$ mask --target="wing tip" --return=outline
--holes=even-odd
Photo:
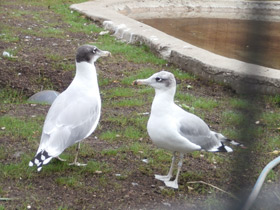
[[[45,165],[49,163],[53,157],[48,155],[48,152],[44,150],[40,151],[42,152],[37,153],[35,157],[29,162],[29,167],[33,167],[35,165],[37,166],[37,170],[38,172],[41,171],[43,165]]]

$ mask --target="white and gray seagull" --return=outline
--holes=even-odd
[[[166,71],[162,71],[152,75],[152,76],[146,79],[138,79],[133,82],[134,85],[149,85],[155,89],[155,96],[152,103],[151,111],[147,126],[148,134],[155,145],[159,147],[173,152],[172,163],[167,176],[155,175],[155,178],[164,182],[166,186],[177,189],[178,187],[178,178],[182,166],[184,154],[187,153],[199,150],[203,150],[211,152],[230,152],[234,151],[223,143],[227,141],[235,145],[240,145],[239,143],[228,139],[221,134],[210,130],[206,123],[202,119],[195,115],[184,110],[174,103],[174,97],[176,90],[176,81],[174,75],[171,73]],[[177,152],[180,152],[180,159],[178,163],[178,168],[175,180],[171,181],[174,163],[175,161]]]
[[[78,48],[76,56],[76,74],[73,80],[67,89],[58,96],[52,104],[46,117],[43,128],[39,147],[35,156],[29,163],[29,167],[36,165],[39,172],[42,168],[42,166],[48,164],[52,158],[57,157],[67,148],[73,144],[78,143],[77,147],[77,151],[73,165],[81,166],[87,164],[81,164],[77,162],[78,154],[80,146],[80,141],[88,137],[96,128],[99,121],[101,110],[101,102],[96,70],[94,63],[100,57],[110,56],[110,52],[101,50],[94,46],[90,45],[85,45]]]

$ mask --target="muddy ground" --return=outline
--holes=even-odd
[[[60,176],[71,176],[71,172],[78,174],[80,169],[65,167],[62,172],[58,169],[66,166],[58,161],[54,161],[58,168],[48,172],[38,173],[34,170],[23,178],[19,177],[0,176],[1,180],[0,197],[17,198],[10,201],[0,201],[0,209],[204,209],[217,209],[220,203],[237,202],[234,198],[210,187],[198,184],[194,186],[185,184],[178,190],[166,189],[160,181],[156,181],[153,176],[155,168],[149,168],[141,159],[150,158],[131,152],[127,152],[124,158],[113,157],[100,153],[103,149],[118,148],[123,144],[121,140],[113,144],[98,138],[102,130],[98,128],[94,134],[84,141],[87,146],[95,149],[91,155],[81,155],[82,161],[86,162],[92,159],[102,163],[109,163],[114,166],[113,169],[101,171],[92,171],[84,169],[78,184],[70,185],[58,184],[55,180]],[[76,50],[79,45],[98,40],[98,33],[71,32],[67,30],[69,26],[58,13],[54,12],[51,7],[28,4],[27,1],[14,0],[7,4],[0,2],[0,18],[2,24],[14,28],[13,36],[18,37],[18,41],[6,41],[0,40],[0,52],[10,49],[16,51],[17,58],[0,58],[0,86],[2,90],[8,87],[21,92],[23,97],[27,98],[38,91],[46,89],[53,89],[61,92],[69,85],[73,78],[76,69],[65,70],[63,66],[56,64],[60,62],[45,56],[47,51],[51,54],[57,54],[63,57],[62,64],[73,64]],[[242,153],[238,153],[231,155],[226,163],[210,164],[202,158],[193,159],[191,155],[186,156],[183,173],[189,170],[203,174],[203,181],[218,186],[227,191],[235,193],[245,185],[251,186],[255,180],[255,176],[251,179],[249,170],[242,171],[237,166],[234,171],[244,174],[243,178],[239,178],[227,172],[235,168],[231,164],[237,162]],[[153,68],[159,71],[163,66],[147,63],[135,63],[127,61],[122,55],[116,55],[114,62],[107,59],[100,60],[96,65],[98,70],[103,78],[108,78],[112,81],[117,81],[125,76],[124,70],[134,72],[141,68]],[[22,155],[26,153],[33,154],[37,145],[31,147],[25,140],[5,135],[0,135],[0,145],[11,152],[3,158],[0,154],[0,163],[6,165],[21,162]],[[192,85],[192,89],[188,90],[192,95],[210,97],[215,100],[219,100],[224,97],[239,97],[231,89],[225,86],[202,80],[198,78],[184,83]],[[22,103],[1,103],[0,116],[14,116],[20,119],[29,120],[31,116],[44,116],[47,112],[49,105],[34,105]],[[121,113],[125,114],[129,111],[143,112],[149,110],[148,104],[146,107],[112,110],[108,106],[102,109],[101,129],[114,130],[115,125],[107,122],[106,117]],[[66,38],[52,36],[48,37],[34,35],[33,31],[44,28],[46,23],[52,23],[53,27],[66,31]],[[205,114],[205,119],[216,131],[223,128],[220,116],[220,110],[216,110],[215,113]],[[114,82],[102,87],[103,91],[121,86],[119,82]],[[191,181],[193,177],[183,177],[179,180],[181,184]],[[130,171],[126,177],[119,178],[117,174],[121,171]],[[146,134],[142,140],[155,149]],[[165,163],[159,173],[165,173],[168,169],[169,163]],[[269,192],[271,188],[276,189],[275,185],[267,184],[265,192]],[[33,14],[40,14],[40,21],[36,20],[28,11]],[[19,16],[13,14],[16,10],[26,11]],[[222,175],[216,168],[224,168]],[[279,205],[272,205],[271,209],[278,209]],[[166,65],[166,71],[175,67]],[[40,133],[34,133],[39,142]],[[257,158],[250,163],[257,164]],[[74,154],[75,149],[67,151]],[[260,103],[263,108],[267,104]],[[199,180],[199,175],[194,179]],[[277,203],[274,199],[273,203]],[[264,209],[263,205],[260,209]]]

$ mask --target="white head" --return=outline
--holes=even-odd
[[[106,57],[111,55],[111,53],[107,51],[103,51],[99,49],[95,46],[89,45],[83,45],[78,48],[76,56],[76,62],[79,63],[83,62],[87,62],[91,64],[92,64],[100,57]]]
[[[134,85],[148,85],[152,87],[157,91],[164,91],[174,89],[176,89],[176,81],[174,76],[172,73],[165,71],[161,71],[159,72],[154,74],[150,77],[146,79],[139,79],[134,81],[133,84]]]

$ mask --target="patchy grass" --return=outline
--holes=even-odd
[[[0,94],[1,102],[4,104],[8,104],[21,103],[25,102],[27,98],[23,93],[24,92],[20,90],[16,90],[12,88],[7,86],[7,87],[0,89]]]
[[[270,152],[280,148],[279,133],[280,96],[267,96],[252,102],[244,96],[237,95],[222,85],[204,81],[188,73],[183,71],[154,55],[148,47],[139,44],[129,45],[117,40],[111,35],[99,36],[98,32],[104,30],[85,17],[69,9],[69,4],[82,1],[61,1],[14,0],[1,3],[0,12],[9,22],[3,20],[0,24],[1,29],[0,42],[6,50],[19,58],[15,59],[0,58],[1,69],[8,69],[7,74],[1,74],[5,79],[1,80],[0,101],[0,137],[0,183],[0,195],[4,197],[15,196],[21,200],[8,203],[1,203],[0,209],[26,209],[28,205],[40,209],[92,209],[129,208],[158,209],[167,208],[162,202],[169,203],[172,207],[182,203],[182,208],[189,209],[191,204],[193,209],[214,209],[230,198],[204,185],[198,184],[188,185],[188,181],[205,181],[229,191],[243,186],[241,180],[247,180],[246,184],[253,184],[260,171],[273,156]],[[75,167],[67,165],[74,160],[76,145],[65,150],[61,156],[68,162],[61,162],[55,159],[38,174],[35,168],[28,168],[28,162],[34,155],[38,145],[45,116],[39,106],[24,106],[29,95],[29,87],[39,90],[43,87],[63,91],[72,80],[75,70],[74,55],[76,47],[86,43],[94,44],[104,50],[109,50],[113,56],[107,59],[101,59],[96,65],[100,71],[98,79],[102,97],[102,115],[100,124],[96,130],[80,148],[79,162],[87,163],[87,167]],[[135,87],[131,85],[134,80],[146,78],[163,69],[173,72],[178,81],[176,97],[176,103],[206,120],[212,128],[223,133],[228,137],[244,143],[252,160],[252,170],[241,170],[240,175],[235,164],[245,151],[232,146],[236,152],[229,154],[218,154],[195,152],[186,156],[179,181],[180,185],[179,190],[164,188],[164,183],[154,180],[154,174],[167,174],[171,163],[172,153],[155,147],[149,139],[146,128],[154,92],[152,88],[143,86]],[[275,183],[279,182],[279,168],[269,174],[267,179]],[[258,115],[251,119],[243,114],[253,109],[258,110]],[[246,145],[246,140],[252,136],[257,140],[253,146]],[[21,71],[22,77],[9,79],[11,72],[15,74]],[[243,125],[248,122],[248,131]],[[33,37],[25,41],[27,35]],[[239,134],[245,131],[246,137]],[[174,174],[177,168],[177,163],[174,168]],[[58,196],[61,201],[57,202]],[[7,7],[8,12],[3,7]]]
[[[38,138],[41,131],[41,127],[40,124],[42,124],[44,117],[35,117],[28,120],[22,120],[15,117],[6,116],[2,116],[0,119],[0,126],[3,130],[4,127],[4,131],[0,133],[0,135],[3,135],[8,136],[14,138],[19,138],[23,140],[26,139],[30,141],[34,140]]]

